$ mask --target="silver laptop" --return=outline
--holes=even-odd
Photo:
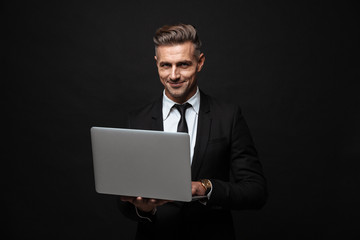
[[[152,198],[187,202],[192,200],[191,185],[190,139],[188,134],[184,133],[172,133],[159,131],[139,130],[115,128],[91,127],[91,135],[94,170],[96,192],[100,193],[129,196],[139,196],[147,198]]]

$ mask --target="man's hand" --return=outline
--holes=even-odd
[[[206,190],[201,183],[202,182],[197,181],[193,181],[192,184],[192,196],[205,196]]]
[[[126,201],[132,203],[135,207],[141,211],[146,212],[150,212],[155,208],[158,206],[160,206],[171,201],[167,200],[153,199],[139,197],[135,197],[121,196],[120,199],[122,201]]]
[[[151,199],[147,198],[137,197],[121,196],[120,199],[121,201],[128,202],[132,203],[136,208],[144,212],[151,212],[152,210],[158,206],[164,205],[164,204],[172,201],[167,200],[155,199]],[[196,182],[192,182],[192,196],[205,196],[206,190],[201,183],[201,182],[197,181]]]

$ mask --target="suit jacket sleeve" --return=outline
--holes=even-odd
[[[132,220],[139,222],[155,222],[157,218],[156,214],[141,212],[139,209],[137,213],[134,205],[128,202],[122,202],[118,196],[117,201],[119,210],[123,213],[123,215]]]
[[[261,208],[266,201],[267,196],[266,181],[264,177],[261,164],[258,158],[256,150],[247,125],[239,107],[234,107],[230,129],[227,130],[229,134],[227,143],[224,148],[227,148],[228,155],[225,150],[223,154],[224,159],[220,161],[230,161],[229,165],[230,169],[229,178],[225,177],[210,179],[213,186],[212,196],[208,202],[209,206],[232,209],[236,210],[241,209],[254,209]],[[225,129],[228,127],[218,126],[214,123],[216,127]]]

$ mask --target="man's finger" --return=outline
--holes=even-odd
[[[121,196],[120,197],[121,202],[122,201],[133,202],[134,198],[135,197]]]
[[[193,184],[192,186],[192,194],[193,196],[196,192],[196,188]]]

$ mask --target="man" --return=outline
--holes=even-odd
[[[136,239],[197,239],[201,237],[207,239],[235,239],[231,210],[250,209],[257,209],[263,206],[267,197],[266,183],[256,151],[247,126],[239,108],[234,105],[221,102],[205,94],[199,90],[197,83],[197,74],[201,71],[205,61],[205,55],[200,51],[201,43],[195,28],[191,25],[180,24],[160,27],[154,36],[155,50],[155,58],[160,80],[164,87],[163,95],[156,101],[131,114],[129,118],[129,127],[135,129],[143,129],[165,131],[184,131],[189,133],[190,137],[192,163],[191,167],[192,179],[192,196],[206,196],[205,200],[187,203],[137,197],[120,197],[119,206],[124,215],[138,222]]]

